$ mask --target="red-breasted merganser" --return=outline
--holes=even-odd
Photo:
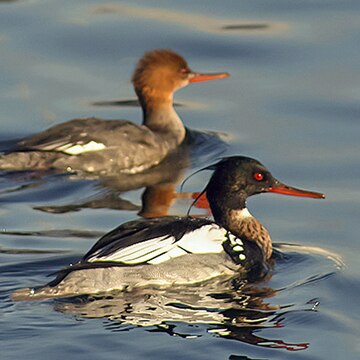
[[[36,135],[23,139],[12,149],[0,158],[0,169],[4,170],[55,169],[62,171],[75,171],[95,173],[116,173],[120,172],[137,173],[156,165],[183,142],[186,132],[184,125],[173,107],[173,95],[175,91],[191,83],[226,78],[230,74],[224,73],[205,74],[193,72],[182,57],[173,51],[159,49],[147,53],[140,59],[132,77],[132,81],[143,111],[143,124],[139,125],[125,120],[104,120],[96,118],[76,119],[52,127]]]
[[[287,186],[275,179],[269,171],[258,161],[247,157],[236,156],[225,158],[211,167],[214,172],[205,190],[215,220],[188,217],[182,218],[173,216],[131,221],[118,227],[101,238],[80,261],[60,271],[56,279],[43,287],[35,289],[21,289],[12,294],[13,300],[27,300],[54,297],[62,297],[118,290],[128,290],[134,287],[149,286],[170,286],[174,284],[195,284],[220,276],[230,277],[235,276],[250,280],[262,277],[267,271],[267,265],[272,254],[272,244],[269,234],[263,225],[249,213],[246,207],[246,199],[250,196],[261,193],[268,192],[313,198],[324,198],[324,194],[302,190]]]

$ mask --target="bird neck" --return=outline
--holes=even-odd
[[[141,89],[141,91],[136,91],[143,111],[143,124],[153,131],[164,134],[168,137],[174,138],[175,142],[179,144],[184,140],[186,131],[182,121],[176,112],[173,106],[173,93],[170,93],[162,91],[157,91],[153,89]]]
[[[215,220],[219,223],[225,228],[238,237],[242,239],[250,241],[254,241],[262,250],[265,260],[267,260],[271,257],[272,253],[272,242],[269,234],[265,227],[254,217],[251,215],[246,207],[240,209],[231,209],[223,210],[219,213],[222,215],[214,215]]]

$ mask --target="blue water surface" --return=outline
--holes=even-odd
[[[128,119],[141,123],[141,111],[137,104],[130,80],[136,61],[145,51],[157,48],[170,48],[182,54],[194,70],[208,72],[228,71],[232,76],[222,81],[194,84],[176,93],[177,110],[188,128],[229,134],[219,136],[231,145],[205,138],[198,147],[180,161],[176,174],[166,166],[150,177],[155,179],[156,191],[178,190],[183,178],[222,154],[241,154],[259,159],[281,180],[291,185],[325,193],[327,198],[322,201],[267,195],[249,199],[249,209],[269,230],[278,251],[272,276],[253,285],[212,283],[197,287],[146,290],[124,295],[112,294],[104,298],[91,297],[33,302],[13,302],[9,296],[15,289],[43,284],[49,280],[47,275],[79,259],[101,235],[123,222],[161,209],[149,201],[154,182],[140,179],[139,186],[131,187],[122,179],[81,178],[67,174],[22,172],[0,174],[0,308],[1,359],[39,359],[45,356],[55,359],[261,359],[358,359],[360,355],[359,211],[360,63],[359,31],[360,1],[314,0],[310,1],[270,0],[148,1],[20,0],[0,2],[0,151],[8,149],[14,140],[76,117],[95,116],[110,119]],[[200,191],[210,175],[203,171],[185,183],[184,191]],[[165,209],[170,214],[185,214],[192,200],[179,198]]]

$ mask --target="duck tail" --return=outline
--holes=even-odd
[[[48,285],[38,289],[30,288],[25,288],[19,289],[13,292],[10,297],[14,301],[33,301],[47,299],[55,296],[54,295],[50,290],[51,289]]]

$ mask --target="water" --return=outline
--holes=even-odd
[[[359,198],[359,63],[358,30],[360,3],[356,1],[210,1],[137,1],[104,3],[93,1],[38,1],[3,1],[0,5],[1,84],[0,89],[0,137],[2,150],[9,148],[12,140],[74,117],[96,116],[104,118],[142,120],[129,80],[137,58],[146,50],[161,47],[171,48],[184,55],[193,69],[201,71],[229,71],[232,77],[215,83],[194,84],[176,93],[177,110],[189,128],[224,132],[231,135],[230,148],[226,149],[219,141],[209,147],[202,145],[182,163],[176,176],[165,169],[137,182],[147,188],[129,189],[124,180],[84,179],[59,174],[5,173],[0,177],[1,229],[0,239],[1,353],[3,359],[37,359],[49,352],[54,360],[66,357],[81,359],[273,359],[354,359],[360,357],[358,300],[360,293],[358,253],[360,249],[358,238]],[[174,192],[182,178],[226,150],[230,154],[244,154],[259,159],[281,180],[292,185],[324,192],[327,200],[319,201],[269,195],[254,197],[249,202],[249,208],[268,228],[279,250],[272,277],[254,285],[216,283],[167,291],[155,289],[125,295],[113,294],[102,300],[93,297],[53,301],[13,303],[8,297],[14,289],[46,283],[48,274],[76,260],[89,249],[99,236],[125,221],[136,217],[139,211],[185,214],[190,199],[179,199],[174,203],[154,204],[152,194]],[[201,172],[186,183],[185,191],[201,190],[209,175]]]

